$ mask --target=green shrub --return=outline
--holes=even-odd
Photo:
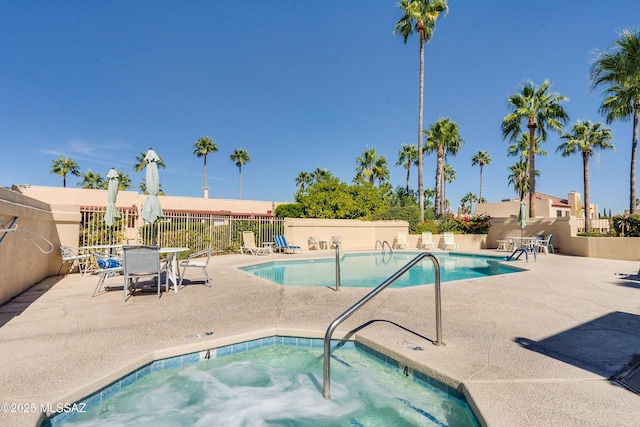
[[[298,203],[292,203],[288,204],[282,204],[277,206],[274,212],[274,216],[280,218],[301,218],[303,213],[303,207]]]
[[[432,221],[426,221],[418,224],[416,228],[416,233],[418,234],[422,234],[422,232],[431,232],[435,234],[439,233],[438,232],[438,228],[436,223]]]
[[[419,219],[420,215],[418,206],[414,205],[408,205],[406,206],[396,206],[390,207],[383,211],[377,214],[372,216],[372,220],[403,220],[409,222],[409,233],[416,233],[419,225]]]

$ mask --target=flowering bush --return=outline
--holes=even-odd
[[[491,225],[489,221],[490,220],[490,216],[482,214],[477,215],[463,215],[465,216],[454,218],[457,224],[457,228],[461,233],[466,234],[487,234]]]

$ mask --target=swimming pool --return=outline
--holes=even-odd
[[[173,360],[158,361],[136,372],[134,381],[124,379],[113,387],[116,391],[103,390],[88,399],[87,412],[52,418],[50,425],[61,426],[94,425],[180,426],[184,425],[221,426],[372,426],[446,426],[477,427],[479,423],[460,392],[422,374],[404,367],[393,359],[385,357],[360,343],[347,342],[332,351],[332,400],[322,398],[322,340],[292,337],[269,337],[212,350],[195,358],[188,355]]]
[[[376,287],[421,252],[397,252],[383,254],[377,251],[376,253],[360,253],[346,254],[342,257],[340,265],[341,275],[341,287]],[[282,285],[319,286],[335,286],[335,258],[314,259],[270,262],[240,268],[247,272]],[[440,265],[442,282],[506,274],[522,271],[524,270],[504,264],[504,258],[463,254],[435,253]],[[433,263],[429,259],[425,259],[399,278],[391,287],[399,288],[434,283]]]

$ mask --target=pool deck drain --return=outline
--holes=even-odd
[[[640,417],[640,396],[629,390],[638,386],[640,375],[636,369],[623,378],[629,389],[614,380],[640,351],[640,280],[633,276],[638,270],[638,262],[573,257],[557,255],[540,255],[535,263],[514,262],[528,272],[446,283],[442,285],[443,347],[431,345],[436,336],[433,286],[386,290],[341,324],[333,338],[350,336],[379,351],[387,352],[406,366],[415,367],[467,395],[486,426],[569,426],[602,425],[636,426]],[[0,424],[16,427],[37,425],[41,414],[24,410],[25,404],[72,403],[149,361],[274,335],[322,338],[330,322],[370,291],[364,288],[342,288],[339,293],[323,287],[281,286],[236,269],[256,260],[247,255],[213,256],[209,268],[214,287],[186,286],[176,292],[165,292],[159,300],[154,294],[139,294],[122,303],[121,292],[107,292],[91,298],[97,278],[75,274],[49,278],[0,308],[0,403],[12,404],[17,410],[0,412]],[[274,254],[268,257],[274,260],[333,256],[330,251],[305,252],[296,255]],[[118,285],[123,278],[109,278],[107,284]],[[495,251],[477,251],[492,255]]]

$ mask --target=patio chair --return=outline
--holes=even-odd
[[[553,234],[549,234],[549,235],[546,239],[538,241],[536,246],[538,251],[539,252],[543,252],[547,255],[551,250],[551,253],[555,253],[554,248],[552,243],[553,239]]]
[[[309,237],[308,240],[308,244],[309,250],[318,250],[320,249],[320,245],[318,241],[315,237]]]
[[[295,253],[296,250],[299,250],[301,253],[301,247],[296,245],[290,244],[288,244],[284,235],[275,235],[274,237],[276,249],[280,251],[280,252],[289,253]]]
[[[435,249],[435,245],[433,241],[433,236],[432,232],[422,232],[421,241],[421,248],[424,249]]]
[[[253,232],[249,231],[243,231],[243,245],[241,248],[241,253],[246,254],[250,254],[255,256],[260,255],[265,255],[269,253],[269,248],[262,247],[257,247],[255,241],[255,236]]]
[[[72,270],[74,265],[77,263],[79,273],[85,276],[87,271],[89,267],[91,256],[90,254],[80,254],[77,249],[69,246],[60,246],[61,255],[62,259],[62,263],[57,274],[58,276],[66,263],[70,263],[69,269],[65,275],[70,273]],[[83,269],[83,263],[84,265],[84,272]]]
[[[338,245],[341,244],[341,237],[339,236],[332,236],[330,242],[330,244],[329,248],[334,248]]]
[[[443,249],[446,250],[449,248],[458,249],[460,249],[459,244],[455,242],[454,234],[451,232],[444,232],[443,235],[444,242],[443,245]]]
[[[396,249],[400,249],[404,246],[407,250],[409,247],[407,239],[407,233],[403,232],[399,232],[396,237],[395,239],[394,248]]]
[[[123,250],[124,274],[124,290],[123,301],[126,301],[129,291],[133,292],[137,283],[140,279],[145,277],[154,279],[157,286],[157,290],[158,298],[160,298],[161,289],[160,274],[160,256],[158,246],[136,245],[124,245]],[[165,283],[166,291],[169,289],[168,283]]]
[[[211,248],[190,254],[187,259],[180,262],[180,266],[183,267],[182,273],[180,279],[179,286],[181,286],[183,282],[187,268],[192,267],[198,268],[202,269],[205,279],[204,284],[207,286],[212,287],[211,283],[211,279],[207,271],[208,264],[210,260],[213,249]]]
[[[92,297],[95,296],[107,278],[108,278],[123,274],[123,261],[121,257],[115,256],[108,254],[98,252],[94,252],[93,256],[97,267],[97,274],[99,278],[93,293]]]

